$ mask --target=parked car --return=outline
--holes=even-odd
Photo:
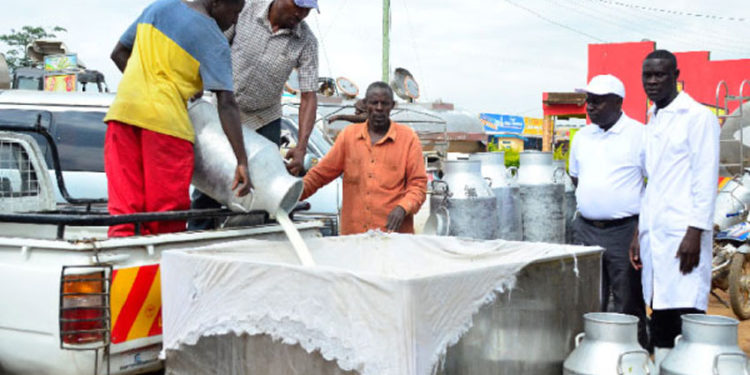
[[[60,165],[67,190],[70,196],[76,198],[106,199],[107,195],[106,175],[104,175],[103,148],[106,126],[102,121],[110,104],[114,99],[114,94],[104,93],[59,93],[24,90],[0,90],[0,126],[10,127],[21,124],[38,124],[46,129],[55,141],[60,160]],[[340,180],[322,189],[309,199],[312,208],[309,213],[331,216],[339,215],[341,196]],[[311,134],[305,166],[308,170],[329,151],[331,144],[317,127]],[[297,136],[297,110],[286,106],[282,123],[282,132],[292,145],[296,144]],[[52,146],[44,137],[36,133],[31,135],[38,142],[48,166],[53,167]],[[56,188],[55,195],[57,203],[67,202],[61,191]],[[50,170],[51,178],[56,181],[54,170]]]
[[[106,199],[107,195],[106,177],[104,176],[103,147],[106,126],[102,120],[115,95],[103,93],[59,93],[23,90],[0,91],[0,126],[10,129],[14,126],[22,126],[30,124],[37,124],[47,130],[56,144],[60,165],[66,186],[71,197],[102,199]],[[39,132],[30,134],[36,140],[43,154],[44,159],[50,168],[51,177],[55,182],[53,152],[53,146]],[[57,188],[55,194],[58,203],[66,202],[62,194]]]

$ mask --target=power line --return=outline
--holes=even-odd
[[[704,14],[696,12],[683,11],[660,8],[645,6],[618,1],[608,0],[592,0],[617,6],[653,12],[663,13],[676,15],[719,20],[743,22],[748,20],[744,18],[721,16]]]
[[[320,23],[318,19],[318,17],[313,17],[315,18],[315,22],[319,37],[320,47],[323,53],[329,73],[329,77],[333,77],[332,69],[324,43],[324,39],[320,28]]]
[[[687,26],[693,26],[699,24],[694,22],[685,23],[684,20],[676,21],[676,14],[661,14],[645,13],[634,7],[626,8],[624,13],[620,10],[616,10],[617,5],[613,5],[613,1],[587,0],[590,3],[600,3],[603,7],[602,9],[610,9],[614,12],[607,12],[606,17],[612,17],[617,18],[622,16],[628,24],[633,25],[633,21],[638,19],[650,22],[638,22],[639,32],[649,32],[648,27],[660,28],[664,28],[668,34],[673,34],[667,39],[681,40],[689,44],[696,44],[696,39],[700,39],[702,44],[711,45],[713,50],[717,46],[722,46],[730,50],[742,50],[747,48],[746,43],[742,43],[737,37],[728,37],[728,32],[732,35],[745,35],[744,31],[736,30],[736,27],[729,27],[725,24],[720,28],[705,28],[699,31],[694,31],[690,28],[684,28]],[[605,22],[609,21],[600,13],[592,17],[601,18]],[[587,7],[576,8],[576,12],[581,11],[586,11]],[[680,30],[682,38],[677,37],[675,30]],[[573,2],[581,2],[584,0],[567,0]],[[713,21],[706,19],[707,23]],[[626,15],[628,12],[633,16]],[[662,30],[658,32],[666,32]],[[740,25],[736,23],[734,25]]]
[[[603,23],[605,30],[610,30],[614,27],[620,28],[635,36],[639,39],[646,38],[654,40],[668,40],[697,48],[713,51],[720,51],[735,54],[739,51],[746,51],[747,47],[743,44],[734,44],[732,39],[721,36],[716,36],[701,32],[681,29],[686,25],[668,21],[665,16],[651,15],[646,15],[634,9],[628,9],[624,12],[634,14],[630,16],[619,11],[611,12],[612,7],[607,5],[604,12],[591,9],[583,6],[565,5],[563,1],[550,1],[545,1],[571,12],[576,15],[582,15],[594,21]],[[638,29],[634,28],[635,23],[633,17],[637,17],[651,22],[639,22]],[[556,11],[545,8],[545,13],[553,13]],[[582,0],[567,0],[571,2],[579,2]],[[675,34],[674,30],[684,30]],[[598,0],[587,0],[592,3]]]
[[[524,10],[530,13],[543,20],[573,32],[587,37],[606,44],[607,41],[586,33],[578,30],[571,27],[558,22],[546,17],[543,15],[533,10],[516,3],[510,0],[504,0],[508,3],[514,6]]]
[[[424,69],[423,71],[419,53],[418,46],[416,42],[415,34],[408,6],[406,0],[402,0],[403,5],[406,13],[407,23],[409,27],[410,37],[412,43],[415,56],[417,64],[417,68],[419,69],[419,73],[424,79]],[[420,84],[420,91],[425,93],[425,88],[424,84]]]
[[[717,34],[713,36],[709,33],[700,33],[690,30],[683,30],[684,24],[670,22],[663,17],[659,18],[651,18],[657,16],[637,15],[638,10],[630,9],[611,12],[611,7],[600,8],[595,10],[585,6],[577,6],[573,3],[580,3],[582,0],[568,0],[571,4],[565,5],[566,1],[557,1],[553,4],[566,8],[575,14],[581,14],[595,21],[599,21],[606,25],[605,30],[610,29],[614,26],[640,38],[652,39],[665,39],[710,50],[734,53],[747,47],[743,44],[734,44],[733,41]],[[678,34],[673,31],[679,29],[685,31]],[[635,21],[639,26],[634,29]],[[587,0],[592,3],[599,0]]]
[[[333,18],[332,16],[332,21],[329,26],[325,33],[320,37],[322,38],[326,38],[332,30],[334,26],[339,19],[339,17],[344,8],[348,5],[348,0],[344,0],[338,8],[334,14]]]

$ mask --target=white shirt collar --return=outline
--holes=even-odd
[[[596,127],[596,132],[599,133],[608,133],[617,134],[621,133],[625,125],[623,124],[627,121],[626,119],[627,117],[624,112],[621,112],[621,114],[619,118],[615,124],[609,129],[605,132],[600,126],[594,123],[591,124]]]
[[[659,108],[659,112],[672,112],[674,113],[690,109],[691,98],[686,92],[682,91],[665,107],[660,109]],[[656,109],[656,105],[654,103],[649,109],[648,113],[650,117],[655,113]]]

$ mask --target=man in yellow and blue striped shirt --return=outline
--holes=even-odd
[[[222,32],[235,24],[245,0],[198,0],[190,2],[179,0],[158,0],[147,7],[137,20],[122,35],[111,56],[123,75],[116,97],[104,120],[108,125],[104,148],[105,168],[108,180],[109,210],[112,215],[156,211],[185,210],[191,206],[188,192],[193,170],[193,144],[195,135],[187,111],[187,100],[206,89],[216,93],[222,126],[233,148],[237,161],[234,184],[238,195],[246,195],[250,188],[238,108],[234,97],[230,47]],[[145,223],[142,234],[153,234],[185,230],[185,221]],[[109,237],[129,236],[134,234],[134,224],[114,225],[109,230]]]

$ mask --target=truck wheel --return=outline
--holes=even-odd
[[[729,294],[731,307],[736,316],[741,320],[745,320],[750,319],[750,262],[746,254],[738,253],[733,255],[729,273]]]

